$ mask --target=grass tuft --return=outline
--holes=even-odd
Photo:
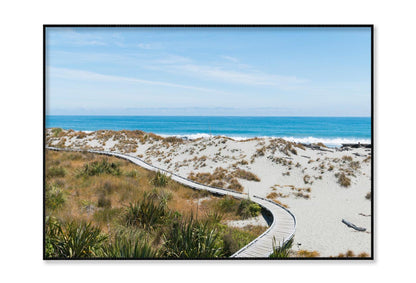
[[[123,221],[126,226],[135,226],[143,228],[147,230],[151,230],[155,229],[159,225],[164,224],[167,217],[168,219],[170,212],[166,206],[163,202],[158,202],[152,197],[146,193],[142,200],[130,204],[125,210],[124,217],[124,221]]]
[[[107,236],[103,235],[98,227],[93,226],[91,223],[82,222],[78,223],[74,221],[68,222],[63,224],[55,219],[49,218],[46,220],[45,231],[45,243],[46,257],[53,258],[86,258],[100,256],[104,242],[107,238]]]
[[[275,192],[270,192],[272,193],[268,194],[266,198],[270,199],[274,199],[279,195]]]
[[[104,251],[106,257],[113,258],[155,258],[158,256],[159,250],[152,247],[147,241],[142,233],[139,233],[132,231],[127,232],[123,231],[119,231],[115,236],[114,241],[107,246]]]
[[[83,177],[100,175],[103,174],[107,174],[117,176],[121,175],[120,165],[116,163],[112,162],[110,162],[106,159],[102,159],[101,161],[94,161],[90,163],[85,164],[82,169],[78,172],[78,176],[83,176]]]
[[[338,179],[338,181],[337,181],[341,186],[345,187],[349,187],[351,184],[351,179],[349,178],[342,172],[343,173],[339,173],[335,174],[335,177],[339,178]]]
[[[293,238],[281,246],[277,244],[276,245],[276,240],[277,239],[273,238],[273,251],[269,258],[288,258],[291,252],[291,250],[293,243]]]
[[[343,161],[346,161],[351,162],[353,160],[351,156],[344,155],[342,158]]]
[[[168,258],[213,258],[222,257],[224,254],[221,241],[218,232],[216,228],[211,226],[208,222],[194,219],[192,215],[187,219],[177,220],[173,223],[168,231],[164,233],[163,238],[165,243],[164,246],[164,256]]]
[[[48,185],[46,186],[45,195],[45,204],[46,208],[53,211],[60,208],[64,205],[65,201],[65,198],[63,190],[61,190],[58,186],[52,185]]]
[[[318,257],[320,256],[319,252],[315,251],[301,250],[300,249],[297,253],[297,256],[303,258],[313,258]]]
[[[236,169],[238,170],[235,170],[233,174],[234,174],[235,177],[251,181],[260,182],[260,178],[254,174],[245,170],[240,169]]]
[[[157,187],[165,187],[169,182],[170,178],[165,174],[159,171],[157,171],[155,175],[154,173],[153,179],[151,180],[151,184]]]

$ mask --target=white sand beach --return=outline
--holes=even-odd
[[[47,129],[46,145],[50,146],[115,151],[139,157],[147,162],[185,177],[202,178],[209,179],[212,184],[226,187],[235,185],[235,178],[246,193],[276,200],[287,207],[296,216],[297,224],[293,250],[318,251],[321,257],[336,256],[349,250],[357,254],[365,252],[371,256],[371,201],[368,194],[371,190],[371,148],[327,148],[323,146],[307,147],[280,139],[266,138],[258,138],[237,141],[226,137],[209,137],[192,140],[185,140],[178,138],[166,138],[139,131],[99,131],[95,132],[57,131]],[[343,219],[367,230],[363,232],[355,230],[342,223]],[[261,180],[253,180],[247,172],[252,173]],[[222,176],[221,180],[212,176]],[[197,173],[211,173],[203,175]]]

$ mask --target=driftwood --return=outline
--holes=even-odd
[[[358,231],[362,231],[362,232],[366,231],[366,228],[358,227],[355,225],[343,219],[342,218],[342,222],[349,227],[354,229]]]
[[[355,144],[342,144],[342,147],[360,148],[371,148],[371,144],[365,144],[357,143]]]

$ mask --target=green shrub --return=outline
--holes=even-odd
[[[158,251],[152,248],[152,246],[144,239],[144,235],[140,233],[136,233],[132,232],[128,233],[124,232],[118,232],[115,236],[114,241],[105,247],[104,252],[105,256],[111,258],[154,258],[158,257]]]
[[[55,219],[48,218],[46,221],[45,230],[45,242],[46,252],[45,256],[49,258],[83,258],[96,257],[101,254],[104,243],[108,236],[102,234],[100,228],[92,226],[91,223],[82,222],[78,223],[74,221],[62,224]]]
[[[65,202],[65,198],[64,193],[60,188],[54,185],[47,185],[45,189],[45,204],[46,208],[53,211],[63,206]]]
[[[95,162],[85,164],[78,174],[78,176],[92,176],[104,174],[108,174],[117,176],[121,175],[120,166],[118,163],[108,162],[107,159],[103,159],[100,161],[93,161]]]
[[[207,213],[206,217],[206,221],[213,225],[219,224],[223,218],[223,214],[220,213],[215,211],[211,211]]]
[[[168,183],[170,179],[167,175],[159,171],[157,171],[153,178],[152,177],[151,184],[157,187],[165,187]]]
[[[215,258],[222,257],[224,254],[221,241],[218,234],[217,230],[206,222],[194,220],[192,216],[187,219],[177,220],[173,223],[168,231],[163,234],[164,243],[164,249],[163,256],[170,258]]]
[[[172,199],[173,196],[171,191],[164,189],[155,188],[150,192],[146,194],[147,198],[150,198],[156,200],[165,205],[166,205],[168,201]]]
[[[246,199],[241,201],[237,211],[238,215],[239,215],[244,219],[257,216],[260,214],[261,208],[258,204]]]
[[[153,198],[148,196],[150,194],[145,194],[143,199],[134,203],[130,203],[128,207],[126,208],[124,216],[124,224],[128,226],[136,226],[141,227],[145,229],[154,229],[158,225],[163,224],[171,214],[167,207],[165,203],[159,202]]]
[[[57,167],[52,166],[47,169],[46,175],[48,178],[55,177],[65,177],[66,173],[66,170],[62,167],[59,166]]]
[[[273,251],[271,255],[268,257],[273,258],[285,258],[289,257],[292,245],[293,245],[293,238],[289,241],[285,243],[285,244],[281,246],[276,244],[276,240],[277,239],[273,238]]]
[[[224,247],[224,252],[225,256],[229,257],[230,256],[242,248],[256,238],[255,234],[251,231],[246,231],[240,228],[231,227],[227,227],[223,234],[222,238]]]
[[[219,211],[224,213],[236,211],[238,207],[238,201],[234,198],[230,196],[225,196],[225,197],[220,199],[217,203],[216,206]]]
[[[54,136],[55,137],[56,137],[62,132],[62,128],[54,128],[51,130]]]

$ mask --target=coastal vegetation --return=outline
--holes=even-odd
[[[267,228],[263,226],[246,226],[242,228],[227,226],[227,221],[244,219],[260,215],[261,208],[257,204],[247,200],[240,200],[229,197],[218,197],[205,192],[196,191],[178,184],[161,172],[149,172],[124,160],[87,153],[46,151],[45,222],[45,258],[214,258],[228,257],[260,235]]]
[[[355,199],[365,199],[371,204],[371,192],[354,189],[368,184],[371,177],[371,149],[326,148],[321,144],[299,144],[273,138],[254,138],[240,141],[221,136],[193,139],[174,137],[164,137],[140,131],[109,131],[82,132],[56,128],[47,130],[46,144],[50,146],[123,152],[138,157],[149,163],[206,185],[242,192],[247,191],[246,184],[252,194],[265,197],[284,207],[290,206],[295,212],[300,205],[313,201],[322,204],[318,210],[332,211],[333,216],[342,217],[321,195],[326,187],[353,188],[347,191]],[[169,256],[161,249],[165,244],[164,235],[168,235],[170,227],[180,220],[197,222],[208,220],[214,232],[219,234],[218,243],[225,253],[220,257],[228,255],[264,231],[265,226],[234,228],[231,220],[242,220],[258,213],[251,214],[249,205],[241,205],[237,199],[212,195],[205,191],[197,191],[183,187],[170,179],[169,174],[145,171],[123,160],[84,153],[66,152],[63,157],[48,159],[45,165],[45,206],[55,224],[65,232],[72,219],[78,224],[84,222],[98,228],[108,238],[101,244],[107,252],[93,257],[118,256],[122,254],[138,254],[141,248],[155,253],[157,258]],[[313,257],[314,246],[304,245],[303,249],[289,254],[294,257]],[[339,251],[332,247],[319,249],[319,253],[337,255]],[[308,219],[313,222],[312,216],[300,211],[299,219]],[[113,250],[122,247],[124,251],[118,255]],[[337,190],[325,190],[329,194],[336,194]],[[354,242],[349,248],[356,250]],[[362,210],[365,215],[369,215],[368,210]],[[270,186],[271,181],[280,185]],[[318,226],[326,226],[319,223],[314,223]],[[341,228],[337,233],[345,232]],[[151,218],[152,213],[158,217]],[[47,155],[55,152],[47,151]]]
[[[224,188],[232,190],[241,192],[244,188],[238,181],[236,178],[244,179],[250,181],[260,182],[260,178],[254,174],[245,170],[237,168],[233,171],[230,171],[221,167],[217,167],[213,173],[197,173],[191,172],[187,177],[192,180],[203,184],[220,188]]]
[[[351,184],[351,179],[346,176],[343,172],[339,173],[336,173],[335,176],[338,180],[337,181],[341,186],[345,187],[349,187]]]
[[[282,245],[281,246],[279,242],[278,244],[275,238],[273,240],[273,251],[269,257],[270,258],[288,258],[292,253],[291,249],[293,244],[293,238],[288,241]]]
[[[348,252],[343,253],[339,253],[337,257],[340,258],[356,258],[354,257],[363,258],[370,257],[368,253],[362,252],[357,255],[352,251],[350,250],[346,251]]]

